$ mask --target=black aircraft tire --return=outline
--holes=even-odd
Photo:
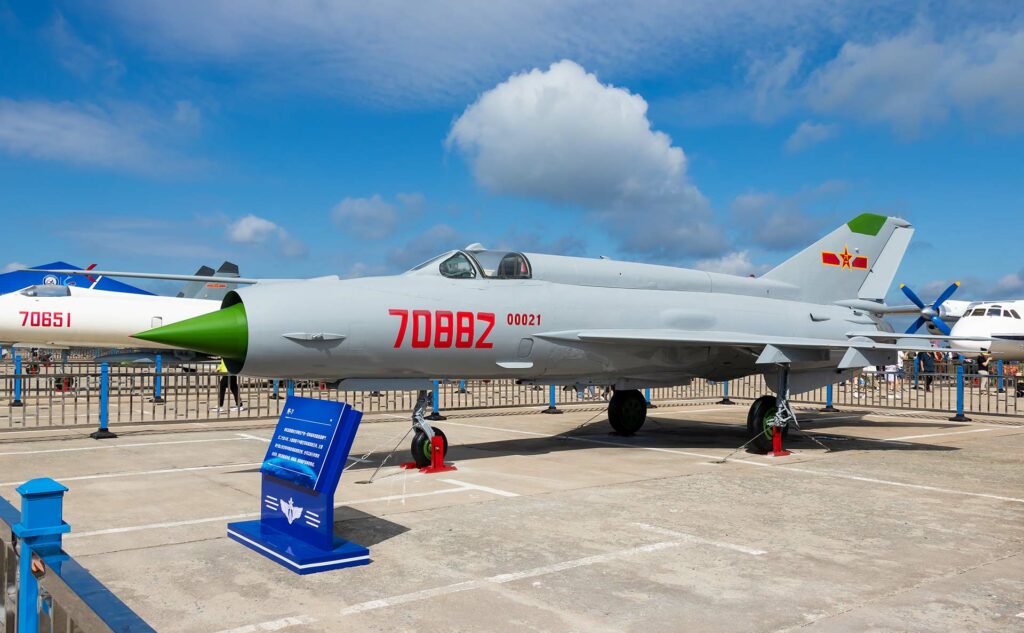
[[[422,468],[431,465],[431,443],[426,434],[423,430],[417,428],[414,433],[411,445],[411,451],[413,459],[418,468]],[[443,456],[446,457],[448,448],[448,442],[444,433],[438,427],[433,427],[434,434],[442,438],[443,446]]]
[[[753,403],[748,414],[748,437],[752,438],[751,446],[758,452],[767,453],[772,450],[772,428],[766,424],[768,416],[775,415],[778,400],[773,396],[762,396]],[[788,436],[788,424],[781,429],[783,440]]]
[[[647,409],[646,400],[639,390],[616,390],[609,403],[608,410],[609,421],[615,432],[621,435],[628,436],[635,434],[643,425],[646,419]]]

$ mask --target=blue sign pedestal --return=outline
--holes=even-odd
[[[370,563],[368,549],[335,536],[333,532],[334,518],[334,495],[362,415],[347,404],[289,396],[286,402],[262,466],[261,519],[227,524],[227,533],[230,538],[299,574],[307,574]]]

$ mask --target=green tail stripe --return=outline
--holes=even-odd
[[[851,231],[867,235],[876,236],[884,225],[887,219],[885,216],[869,213],[865,213],[860,215],[848,222],[848,226]]]
[[[229,307],[196,317],[136,334],[132,337],[144,340],[196,351],[234,360],[244,361],[246,355],[248,342],[248,326],[244,304],[238,303]]]

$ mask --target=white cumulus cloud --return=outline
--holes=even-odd
[[[710,208],[704,196],[686,178],[686,155],[665,133],[651,129],[645,99],[624,89],[604,84],[573,61],[563,60],[544,70],[537,69],[513,76],[485,93],[454,122],[446,142],[466,158],[478,183],[491,192],[521,196],[591,209],[612,232],[624,250],[665,259],[721,253],[726,243],[718,228],[711,224]]]
[[[741,276],[758,275],[768,270],[770,266],[755,264],[751,261],[749,251],[741,250],[721,256],[723,257],[698,260],[694,267],[699,270]]]
[[[389,202],[377,194],[367,198],[349,197],[342,200],[331,210],[331,218],[338,227],[364,239],[382,239],[393,235],[403,219],[419,213],[426,201],[420,193],[400,193],[395,196],[397,202]]]
[[[306,255],[307,249],[304,243],[292,237],[284,228],[269,220],[250,214],[228,224],[226,231],[229,241],[237,244],[252,245],[263,245],[274,244],[279,248],[281,253],[288,257],[300,257]]]
[[[811,121],[803,121],[790,136],[785,143],[786,149],[791,152],[798,152],[835,137],[838,132],[838,126],[834,124],[818,123]]]

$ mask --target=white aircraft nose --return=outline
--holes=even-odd
[[[984,318],[972,319],[962,319],[955,324],[951,331],[951,336],[990,336],[991,332],[984,322]],[[981,341],[950,341],[950,348],[964,355],[977,355],[984,351],[988,351],[990,343]]]

